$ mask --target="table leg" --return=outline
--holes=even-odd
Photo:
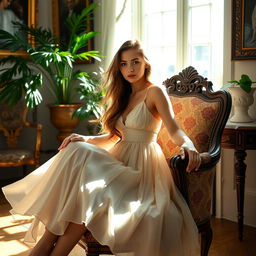
[[[245,181],[246,165],[244,162],[245,159],[247,154],[246,154],[245,150],[235,150],[235,167],[236,179],[237,199],[238,222],[238,224],[239,240],[242,241],[243,239],[243,221],[244,215],[243,217],[244,207],[244,201]]]

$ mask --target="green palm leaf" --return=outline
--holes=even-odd
[[[89,33],[85,33],[79,36],[74,36],[74,39],[73,42],[75,44],[69,47],[72,49],[72,54],[74,54],[82,48],[87,46],[88,44],[88,40],[94,37],[100,33],[96,32],[87,32]]]
[[[91,20],[93,19],[92,14],[93,16],[93,10],[98,7],[99,7],[99,4],[97,3],[92,3],[86,8],[82,10],[81,14],[78,15],[74,13],[69,17],[67,18],[66,23],[67,27],[71,33],[71,37],[73,37],[74,34],[79,34],[80,30],[86,28],[87,26],[86,22]]]
[[[93,58],[99,61],[101,61],[101,56],[98,51],[87,51],[89,52],[84,52],[74,55],[74,59],[87,60],[90,58]]]

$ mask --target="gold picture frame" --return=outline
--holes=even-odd
[[[58,38],[65,39],[66,36],[64,31],[65,27],[65,19],[67,18],[68,14],[68,8],[66,2],[68,0],[52,0],[52,27],[54,35]],[[93,0],[76,0],[77,13],[79,13],[83,8],[88,7],[92,2],[93,4]],[[86,50],[93,50],[94,45],[94,41],[93,38],[88,41],[88,46],[87,44]],[[93,29],[93,21],[91,20],[92,21],[87,21],[87,31],[92,31]],[[90,58],[88,61],[84,61],[84,63],[92,63],[94,59]],[[80,60],[79,63],[81,63]]]
[[[232,60],[256,60],[256,24],[251,20],[256,19],[256,0],[233,0],[232,5]]]
[[[21,5],[23,17],[19,19],[22,20],[29,26],[37,26],[38,18],[37,0],[23,0],[22,2],[21,0]],[[20,51],[12,52],[8,50],[2,49],[0,49],[0,57],[4,57],[12,55],[17,56],[23,56],[23,57],[27,56],[27,53],[24,51]],[[12,11],[12,7],[11,5],[8,11],[9,11],[13,12],[15,16],[13,17],[17,17],[16,16],[14,8]]]

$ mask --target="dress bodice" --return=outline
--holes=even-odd
[[[132,109],[128,114],[124,123],[122,116],[118,119],[116,127],[120,132],[122,136],[122,141],[139,142],[147,142],[156,141],[157,135],[159,131],[161,125],[161,121],[154,117],[148,108],[144,99]]]

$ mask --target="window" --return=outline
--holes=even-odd
[[[160,0],[156,1],[150,0],[144,0],[143,3],[144,4],[142,9],[143,15],[143,21],[144,21],[141,25],[144,29],[140,37],[145,45],[154,70],[153,75],[155,75],[154,80],[158,83],[176,73],[177,57],[178,57],[177,52],[177,1],[175,0],[168,1]]]
[[[187,47],[188,57],[187,59],[188,63],[195,67],[202,76],[209,77],[211,74],[212,53],[211,51],[212,47],[211,36],[211,2],[210,0],[190,0],[188,6],[188,34]]]
[[[119,31],[116,37],[125,34],[127,38],[136,38],[143,42],[148,56],[153,67],[153,81],[159,84],[164,80],[172,75],[176,74],[184,68],[190,65],[194,66],[200,74],[212,81],[217,90],[222,84],[222,68],[223,56],[222,52],[223,36],[223,15],[224,1],[220,0],[143,0],[127,0],[126,13],[126,18],[123,17],[122,23],[117,24]],[[119,2],[119,11],[123,1],[116,1]]]

